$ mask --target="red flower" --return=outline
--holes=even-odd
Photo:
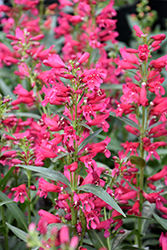
[[[61,188],[62,187],[60,187],[48,182],[42,178],[40,178],[39,181],[38,186],[38,190],[37,195],[39,195],[41,197],[45,196],[43,197],[46,198],[49,191],[50,192],[60,192]]]
[[[140,92],[139,101],[142,106],[147,106],[148,104],[147,94],[146,87],[146,83],[144,82],[143,81]]]
[[[64,62],[63,62],[59,56],[60,55],[55,54],[51,54],[51,56],[50,54],[47,60],[46,58],[43,62],[44,65],[55,68],[66,68],[66,66]]]
[[[162,246],[162,250],[166,250],[167,248],[167,231],[164,236],[164,234],[162,231],[160,238],[159,237],[160,246]]]
[[[30,200],[27,193],[27,189],[25,184],[21,184],[21,185],[17,187],[13,187],[11,190],[12,192],[15,191],[17,192],[13,195],[15,196],[14,201],[16,202],[21,201],[19,202],[24,203],[25,199],[25,195],[28,199],[29,200]]]
[[[94,69],[86,70],[85,69],[83,74],[82,77],[83,77],[82,81],[85,82],[85,83],[89,90],[93,90],[95,87],[98,88],[99,88],[102,83],[103,83],[103,79],[105,79],[106,75],[107,74],[100,69],[96,68]]]
[[[144,34],[141,30],[138,25],[134,25],[133,28],[136,32],[135,35],[139,37],[142,37]]]
[[[167,166],[164,166],[162,170],[159,172],[148,178],[149,181],[153,182],[162,179],[160,178],[165,178],[165,183],[167,186]]]

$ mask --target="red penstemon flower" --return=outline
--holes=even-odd
[[[16,191],[14,195],[15,196],[14,201],[16,202],[21,201],[19,202],[24,203],[25,199],[25,195],[28,199],[29,201],[30,199],[28,196],[27,192],[27,188],[25,184],[22,184],[17,187],[13,187],[11,190],[12,192]]]

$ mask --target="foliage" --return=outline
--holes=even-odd
[[[13,0],[11,7],[0,5],[2,30],[0,34],[0,92],[0,167],[1,171],[0,182],[0,231],[1,239],[0,250],[37,249],[87,250],[98,249],[102,250],[141,249],[166,249],[167,229],[166,223],[167,215],[167,199],[166,195],[167,175],[167,143],[166,116],[167,110],[166,83],[167,55],[160,55],[158,51],[163,49],[165,34],[154,33],[151,29],[153,22],[151,11],[147,6],[148,2],[143,0],[137,6],[137,13],[143,11],[142,16],[138,14],[138,24],[134,19],[133,28],[134,32],[132,48],[127,48],[117,41],[116,21],[116,3],[112,0],[108,1],[64,0],[46,6],[42,0]],[[149,15],[150,21],[146,21]]]

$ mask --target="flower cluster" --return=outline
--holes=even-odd
[[[129,199],[133,199],[133,205],[130,209],[128,205],[128,214],[132,214],[140,216],[142,215],[142,209],[146,200],[150,203],[155,203],[157,208],[163,213],[162,216],[166,219],[166,206],[167,200],[162,195],[164,188],[160,191],[156,191],[156,186],[152,183],[166,177],[166,166],[159,172],[147,178],[147,186],[150,188],[146,191],[143,186],[144,170],[145,166],[149,160],[155,159],[160,160],[160,157],[157,151],[160,147],[165,147],[167,143],[161,139],[167,134],[166,125],[166,107],[165,103],[166,97],[161,97],[165,94],[165,90],[162,85],[165,79],[161,74],[162,69],[166,67],[166,55],[154,60],[151,60],[152,52],[158,49],[161,43],[165,38],[165,34],[156,35],[149,38],[141,30],[136,24],[134,27],[136,34],[144,44],[139,45],[138,49],[124,48],[120,49],[121,57],[116,59],[115,61],[118,66],[117,70],[117,74],[127,70],[132,70],[134,75],[134,80],[131,78],[123,87],[123,94],[120,99],[120,102],[116,101],[117,107],[114,111],[117,116],[123,118],[125,114],[128,118],[128,125],[124,126],[128,132],[136,136],[140,140],[120,144],[125,150],[125,152],[120,152],[118,157],[114,157],[115,161],[115,168],[118,170],[113,172],[117,176],[121,174],[126,181],[123,181],[116,187],[115,192],[116,197],[121,198],[121,203],[129,205]],[[140,181],[139,181],[136,174],[140,174]],[[133,186],[128,185],[127,180],[133,185]],[[137,164],[139,168],[135,168],[135,164]],[[122,187],[123,183],[125,183],[125,187]]]
[[[5,79],[1,88],[3,94],[8,89],[13,98],[0,96],[0,120],[1,124],[0,151],[0,163],[3,170],[0,181],[0,194],[2,213],[2,225],[5,241],[5,250],[8,250],[8,227],[22,240],[26,242],[29,248],[41,249],[84,250],[90,249],[109,250],[118,248],[118,243],[125,242],[120,248],[135,249],[137,244],[139,250],[146,246],[143,238],[143,219],[151,219],[145,216],[145,207],[154,205],[161,217],[155,213],[154,218],[163,228],[167,218],[167,201],[164,190],[167,183],[167,167],[164,163],[162,168],[155,171],[146,169],[156,160],[161,161],[159,150],[167,145],[165,136],[167,135],[166,125],[167,99],[164,86],[165,78],[162,73],[167,67],[167,55],[157,58],[152,58],[152,54],[160,48],[162,42],[165,38],[164,34],[154,35],[149,38],[136,24],[134,28],[136,35],[141,42],[136,48],[120,48],[120,56],[110,58],[107,50],[111,42],[116,47],[116,12],[113,6],[115,1],[73,0],[60,0],[58,4],[52,4],[46,8],[44,1],[32,0],[14,0],[12,7],[0,5],[0,11],[6,14],[2,16],[3,30],[6,34],[7,43],[11,42],[10,49],[0,42],[0,67],[12,71],[14,78]],[[117,118],[126,123],[125,129],[129,136],[126,142],[121,140],[122,149],[117,156],[109,150],[109,146],[114,147],[114,141],[109,137],[116,132],[115,122]],[[45,44],[52,19],[51,15],[59,12],[57,20],[58,25],[54,28],[54,35],[57,42],[63,35],[62,53],[59,53],[59,46]],[[119,98],[117,92],[112,101],[102,86],[103,82],[117,87],[116,91],[122,87],[123,95]],[[138,222],[135,230],[126,230],[126,218],[133,219]],[[5,217],[9,214],[4,212],[4,204],[12,214],[16,227],[7,223]],[[159,241],[163,250],[166,246],[166,233],[162,232]],[[121,76],[130,71],[123,85]],[[9,82],[16,78],[17,85],[13,84],[10,91]],[[110,165],[103,164],[100,158],[105,159]],[[164,183],[162,188],[157,187],[159,182]],[[49,15],[43,19],[43,15]]]

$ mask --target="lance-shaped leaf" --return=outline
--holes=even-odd
[[[82,186],[81,186],[77,188],[78,191],[82,191],[90,193],[92,193],[104,201],[108,204],[114,209],[124,216],[125,218],[126,216],[122,210],[114,200],[102,187],[89,184],[87,184]]]
[[[11,213],[18,223],[18,225],[26,230],[27,230],[27,225],[24,214],[23,213],[17,205],[17,203],[7,203],[7,201],[11,201],[4,193],[0,192],[0,200],[3,202],[5,202],[5,206],[7,206],[7,207],[10,211]]]
[[[133,127],[136,127],[134,128],[139,129],[138,124],[137,124],[127,117],[122,116],[122,117],[115,116],[117,115],[113,112],[110,112],[110,115],[117,118],[118,119]]]
[[[158,216],[157,214],[153,213],[153,215],[156,221],[167,231],[167,226],[166,219],[164,219]]]
[[[63,227],[65,226],[70,227],[70,225],[69,224],[61,223],[53,223],[49,224],[47,228],[48,228],[49,232],[50,231],[54,228],[58,228],[56,229],[59,230]]]
[[[15,140],[16,138],[16,137],[10,133],[6,131],[4,131],[4,130],[0,132],[0,135],[6,134],[14,138]]]
[[[114,236],[114,239],[112,243],[112,250],[113,250],[117,249],[117,245],[118,247],[122,241],[123,243],[123,240],[129,236],[132,232],[131,230],[125,230],[127,229],[123,230],[126,231],[122,234],[119,234],[119,232],[116,236],[115,238]]]
[[[159,125],[163,124],[163,122],[159,121],[161,122],[157,122],[152,125],[148,127],[149,130]]]
[[[93,132],[93,131],[91,127],[84,123],[79,123],[79,125],[84,127],[91,131],[92,134]]]
[[[9,200],[9,201],[0,202],[0,206],[2,206],[10,203],[14,203],[14,201],[13,200]]]
[[[55,163],[58,159],[60,159],[71,154],[72,153],[67,152],[69,153],[63,153],[52,159],[50,160]]]
[[[46,168],[42,167],[38,167],[29,165],[19,165],[21,164],[17,165],[17,167],[21,167],[25,169],[31,170],[32,171],[37,172],[46,178],[51,180],[58,181],[62,182],[63,183],[69,187],[70,187],[70,183],[68,179],[60,172]]]
[[[55,114],[56,114],[61,117],[63,117],[69,121],[71,123],[73,122],[65,115],[59,112],[55,111],[51,112]]]
[[[13,226],[10,224],[6,222],[7,227],[19,238],[23,241],[27,243],[27,238],[28,234],[25,232],[21,230],[14,226]]]
[[[9,95],[12,99],[15,99],[15,96],[10,88],[10,85],[9,87],[1,77],[0,79],[0,86],[1,90],[5,96]]]
[[[122,84],[102,84],[101,87],[102,89],[109,90],[122,90]]]
[[[106,248],[107,246],[106,241],[103,240],[106,238],[104,238],[102,230],[101,232],[96,232],[96,231],[92,229],[88,231],[89,237],[90,238],[95,249],[100,249],[102,247]]]
[[[94,138],[102,131],[102,128],[101,128],[97,130],[92,134],[90,135],[83,141],[82,142],[79,146],[78,148],[78,152],[84,147]]]
[[[162,148],[156,150],[156,152],[160,155],[167,155],[167,149],[160,149]]]
[[[142,168],[144,168],[146,166],[146,162],[145,161],[142,157],[133,155],[132,155],[127,159],[130,160],[131,163],[137,165]]]
[[[126,250],[128,249],[129,250],[146,250],[146,248],[141,248],[127,244],[125,245],[124,245],[120,248],[121,247],[116,248],[116,250],[124,250],[122,249]],[[115,249],[114,249],[114,250],[115,250]]]
[[[22,112],[18,112],[16,113],[9,113],[9,115],[13,114],[18,117],[26,117],[33,118],[39,120],[41,118],[40,115],[33,113],[26,113],[28,112],[24,113]]]
[[[0,181],[0,186],[2,189],[2,191],[5,187],[5,186],[11,175],[11,174],[15,168],[14,166],[10,168],[6,174]]]

